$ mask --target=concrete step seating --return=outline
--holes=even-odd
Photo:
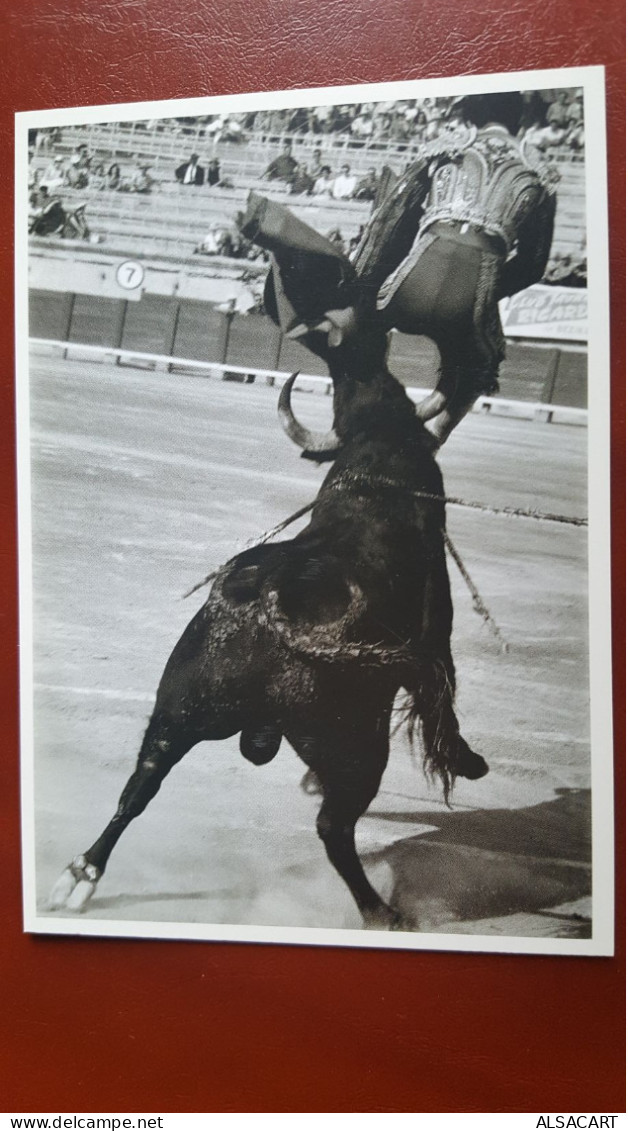
[[[150,195],[103,191],[62,189],[62,197],[68,202],[86,201],[90,228],[106,242],[118,238],[139,241],[138,252],[146,241],[168,250],[179,246],[184,254],[189,256],[213,222],[232,223],[236,212],[245,208],[248,193],[253,189],[287,204],[298,216],[323,233],[339,228],[345,240],[352,238],[371,213],[369,203],[294,196],[276,182],[260,181],[260,174],[278,150],[282,139],[251,137],[246,144],[213,143],[194,134],[140,130],[132,123],[126,126],[108,124],[64,129],[61,143],[54,150],[67,157],[78,143],[86,141],[97,163],[101,159],[106,166],[116,160],[128,176],[140,158],[152,162],[151,174],[159,184]],[[361,147],[350,138],[334,135],[297,137],[291,137],[295,157],[310,161],[315,147],[321,146],[324,161],[337,168],[346,158],[356,173],[388,164],[398,172],[419,153],[417,148],[409,146],[401,153],[396,145]],[[564,159],[558,164],[561,172],[553,253],[562,254],[580,252],[585,226],[584,164],[579,160]],[[222,175],[230,178],[233,188],[183,187],[174,180],[174,168],[196,148],[204,164],[214,154],[220,161]],[[52,153],[39,153],[33,161],[36,168],[45,167]]]

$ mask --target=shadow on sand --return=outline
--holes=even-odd
[[[437,830],[403,839],[369,857],[373,863],[385,861],[393,875],[392,902],[415,929],[423,931],[482,931],[477,922],[515,916],[513,935],[544,934],[560,937],[591,938],[591,921],[583,914],[560,911],[561,906],[591,895],[591,873],[590,790],[560,788],[555,791],[555,799],[526,808],[443,812],[382,812],[372,808],[365,818],[437,826]],[[546,916],[548,920],[545,931],[532,921],[532,917]]]

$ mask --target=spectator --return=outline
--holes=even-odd
[[[344,133],[349,131],[353,117],[353,112],[354,108],[351,105],[331,106],[331,112],[328,120],[329,132],[336,133]]]
[[[140,163],[134,171],[133,171],[129,185],[129,191],[134,193],[143,194],[149,194],[152,190],[152,186],[156,183],[154,178],[150,174],[151,165],[145,163]]]
[[[36,192],[31,195],[29,211],[29,233],[39,236],[62,235],[66,222],[66,213],[58,197],[50,195],[47,187],[42,184]]]
[[[580,150],[584,148],[584,117],[582,99],[580,95],[578,95],[566,106],[567,128],[567,133],[565,138],[565,142],[568,147],[574,150]]]
[[[80,143],[75,149],[70,159],[70,163],[66,171],[66,182],[69,187],[77,188],[81,189],[87,187],[89,180],[89,171],[91,163],[86,144]]]
[[[358,182],[353,193],[353,198],[359,200],[374,201],[376,197],[379,183],[379,179],[375,167],[368,168],[367,175]]]
[[[352,175],[348,164],[344,164],[341,168],[340,172],[334,180],[331,192],[332,197],[337,200],[348,199],[351,197],[356,187],[357,181],[356,177]]]
[[[389,139],[397,144],[407,142],[411,133],[411,125],[406,119],[402,109],[398,109],[392,118],[389,130]]]
[[[529,129],[523,139],[525,144],[531,145],[541,153],[545,153],[561,145],[565,139],[567,131],[554,120],[546,126],[539,129]]]
[[[290,185],[290,190],[291,194],[310,194],[314,186],[314,180],[308,172],[306,163],[298,164],[293,178]]]
[[[322,150],[320,146],[316,146],[313,151],[312,160],[308,168],[308,171],[314,182],[318,179],[323,168],[322,159]]]
[[[86,203],[80,203],[70,212],[66,212],[66,221],[63,227],[61,234],[68,238],[89,240],[90,236],[90,232],[86,220]]]
[[[310,127],[314,133],[328,133],[330,130],[330,123],[332,107],[328,106],[320,106],[314,108],[310,117]]]
[[[104,187],[109,190],[118,190],[121,185],[121,171],[119,163],[112,163],[109,167],[106,174],[105,186]]]
[[[290,112],[286,110],[275,110],[269,112],[268,121],[268,133],[271,137],[283,134],[287,128],[287,119]]]
[[[312,191],[312,196],[331,196],[334,180],[330,166],[322,166],[313,186]]]
[[[29,168],[28,183],[28,189],[30,193],[40,187],[42,173],[41,170]]]
[[[422,110],[425,117],[426,125],[425,137],[426,141],[430,141],[436,138],[439,132],[442,113],[434,98],[425,98],[423,102]]]
[[[326,238],[330,243],[342,253],[344,254],[345,250],[344,242],[342,234],[338,228],[334,228],[327,233]]]
[[[208,233],[194,250],[195,254],[233,258],[238,257],[241,242],[239,235],[229,225],[216,221],[210,225]]]
[[[362,111],[354,118],[350,128],[352,134],[358,141],[365,141],[373,136],[373,119]]]
[[[554,256],[550,261],[548,268],[542,280],[544,284],[552,286],[561,286],[582,288],[587,286],[587,266],[586,255],[582,252],[578,254],[568,253]]]
[[[292,181],[297,168],[297,163],[292,154],[291,145],[291,141],[285,141],[280,155],[272,161],[262,175],[262,179],[269,180],[280,180],[288,183]]]
[[[563,90],[559,92],[557,99],[550,104],[546,113],[546,121],[548,125],[555,125],[562,129],[566,128],[568,123],[567,108],[570,96],[568,90]]]
[[[220,184],[220,167],[218,159],[214,159],[209,160],[207,171],[207,184],[211,187]]]
[[[99,163],[92,170],[90,178],[90,188],[98,191],[104,189],[106,186],[106,177],[105,168],[103,163]]]
[[[175,171],[175,178],[180,184],[185,185],[202,186],[204,182],[205,170],[198,164],[199,154],[192,153],[189,160],[180,165]]]
[[[52,192],[65,184],[65,167],[63,157],[57,154],[47,166],[40,180],[40,186],[47,188],[48,192]]]
[[[288,130],[293,133],[304,133],[308,132],[309,126],[309,113],[307,109],[303,108],[299,108],[292,113],[288,123]]]

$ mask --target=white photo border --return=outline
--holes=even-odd
[[[31,111],[16,113],[15,217],[16,225],[16,366],[20,641],[22,841],[24,884],[24,931],[46,934],[246,942],[550,955],[612,956],[614,950],[613,759],[611,656],[610,519],[610,386],[609,281],[604,66],[593,66],[251,93]],[[45,918],[38,913],[35,898],[35,831],[34,800],[32,539],[30,497],[31,487],[29,409],[27,182],[29,129],[211,114],[370,102],[563,87],[583,89],[586,136],[585,168],[589,322],[589,384],[588,433],[589,519],[588,538],[591,743],[593,926],[591,939],[404,933],[332,929],[106,920],[90,921],[87,917]]]

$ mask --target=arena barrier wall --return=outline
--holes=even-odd
[[[228,363],[185,358],[168,354],[162,354],[42,338],[30,338],[31,346],[61,352],[64,358],[76,360],[91,360],[110,361],[133,368],[163,368],[168,372],[190,372],[206,376],[218,376],[221,380],[251,383],[258,377],[264,378],[268,384],[283,384],[289,375],[288,371],[236,365]],[[588,416],[586,409],[529,401],[511,400],[504,397],[480,396],[474,406],[474,410],[551,423],[586,425]],[[329,377],[299,372],[297,391],[317,392],[327,395],[331,393],[332,383]],[[406,386],[407,393],[417,403],[428,393],[429,389]]]
[[[208,302],[169,295],[144,293],[139,301],[102,296],[96,301],[90,295],[33,289],[29,293],[29,322],[31,339],[60,343],[66,351],[77,345],[115,352],[120,364],[129,364],[128,358],[146,355],[142,363],[149,364],[148,358],[172,359],[172,366],[181,364],[175,358],[233,372],[280,374],[297,370],[316,376],[328,376],[325,365],[297,342],[286,339],[268,317],[258,313],[243,315],[215,308]],[[517,339],[510,341],[500,380],[501,395],[490,400],[542,405],[584,410],[587,404],[587,355],[583,348]],[[390,357],[391,369],[407,387],[433,388],[438,364],[437,350],[429,340],[393,333]]]

